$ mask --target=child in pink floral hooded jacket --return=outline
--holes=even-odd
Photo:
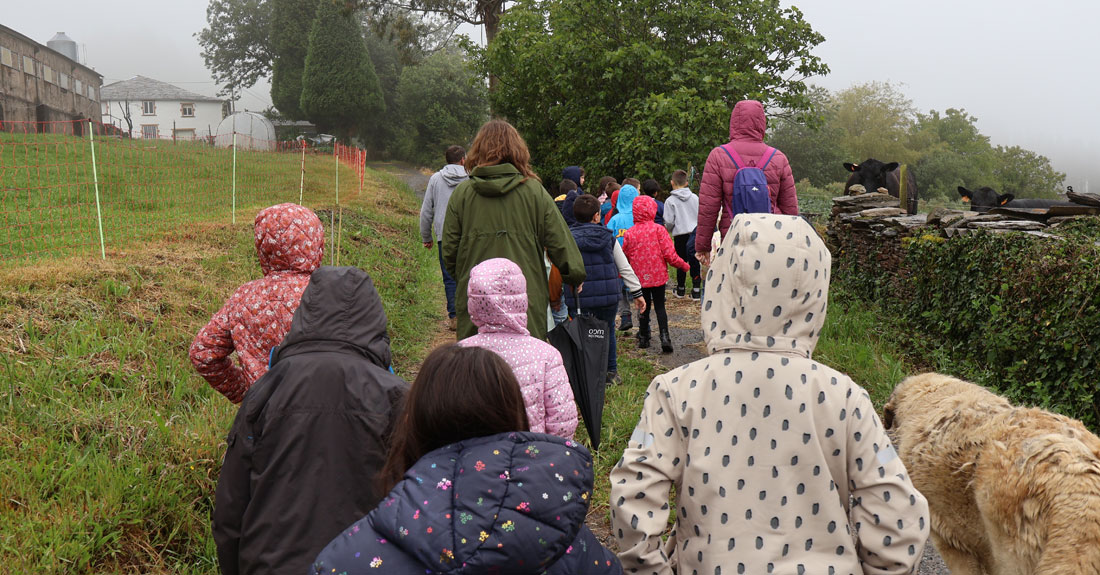
[[[477,346],[493,351],[504,359],[514,371],[524,399],[531,432],[552,434],[571,440],[579,421],[572,390],[559,352],[546,342],[531,336],[527,329],[527,298],[526,279],[518,265],[505,258],[494,258],[480,263],[471,270],[467,293],[469,313],[472,321],[478,329],[478,334],[459,342],[461,346]]]
[[[271,350],[281,342],[289,330],[292,318],[313,271],[321,265],[324,242],[324,231],[320,220],[312,210],[293,203],[285,203],[263,209],[255,218],[254,230],[255,246],[263,277],[243,284],[198,333],[189,351],[191,362],[199,373],[213,387],[234,403],[240,403],[249,387],[267,371]],[[235,351],[240,365],[233,363],[231,355]]]

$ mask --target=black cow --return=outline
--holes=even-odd
[[[892,197],[899,197],[900,168],[898,162],[883,163],[870,157],[861,164],[843,163],[845,169],[851,173],[845,185],[845,193],[852,186],[858,184],[863,185],[867,192],[874,192],[879,188],[885,188]],[[918,202],[918,190],[913,172],[908,169],[906,180],[907,195],[908,199],[906,209],[909,214],[916,214]]]
[[[957,189],[964,202],[969,202],[973,211],[984,212],[997,207],[1014,208],[1041,208],[1045,209],[1056,206],[1080,206],[1080,204],[1065,201],[1045,199],[1016,199],[1012,193],[997,194],[995,190],[987,186],[981,187],[973,191],[959,185]]]

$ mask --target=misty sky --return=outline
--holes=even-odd
[[[814,51],[831,66],[830,76],[810,80],[835,92],[853,84],[877,80],[897,83],[919,111],[961,108],[978,118],[978,127],[997,145],[1019,145],[1049,157],[1055,168],[1068,174],[1066,183],[1084,190],[1086,178],[1100,186],[1100,168],[1092,157],[1100,151],[1100,106],[1093,99],[1098,91],[1094,75],[1100,68],[1100,49],[1095,32],[1100,19],[1100,3],[1069,0],[1026,2],[1019,0],[782,0],[785,5],[796,4],[826,41]],[[203,94],[214,95],[217,89],[204,67],[194,35],[204,27],[207,0],[42,0],[35,2],[9,2],[0,22],[44,44],[58,31],[64,31],[84,48],[88,65],[105,75],[105,84],[141,74]],[[238,109],[261,110],[270,105],[269,86],[263,82],[243,93]]]

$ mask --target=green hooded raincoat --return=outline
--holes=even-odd
[[[552,263],[560,270],[564,284],[579,285],[585,278],[585,268],[581,254],[563,218],[551,198],[534,179],[525,178],[511,163],[473,168],[469,179],[457,187],[448,204],[442,239],[442,254],[445,268],[457,281],[457,338],[461,340],[478,333],[470,319],[467,307],[467,287],[471,269],[483,261],[497,257],[508,258],[520,267],[527,281],[528,294],[527,327],[532,336],[543,339],[546,334],[549,293],[547,275],[543,256],[544,250]]]

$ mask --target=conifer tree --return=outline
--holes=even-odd
[[[303,74],[300,107],[308,119],[315,123],[319,129],[336,133],[345,139],[357,133],[367,122],[385,111],[385,104],[380,92],[380,86],[357,19],[342,13],[333,2],[325,0],[318,7],[309,38],[309,46]]]
[[[282,115],[295,120],[306,119],[300,107],[302,88],[302,76],[306,58],[311,29],[319,0],[272,0],[271,43],[273,59],[271,90],[272,103]],[[324,0],[320,3],[331,4],[331,0]]]

